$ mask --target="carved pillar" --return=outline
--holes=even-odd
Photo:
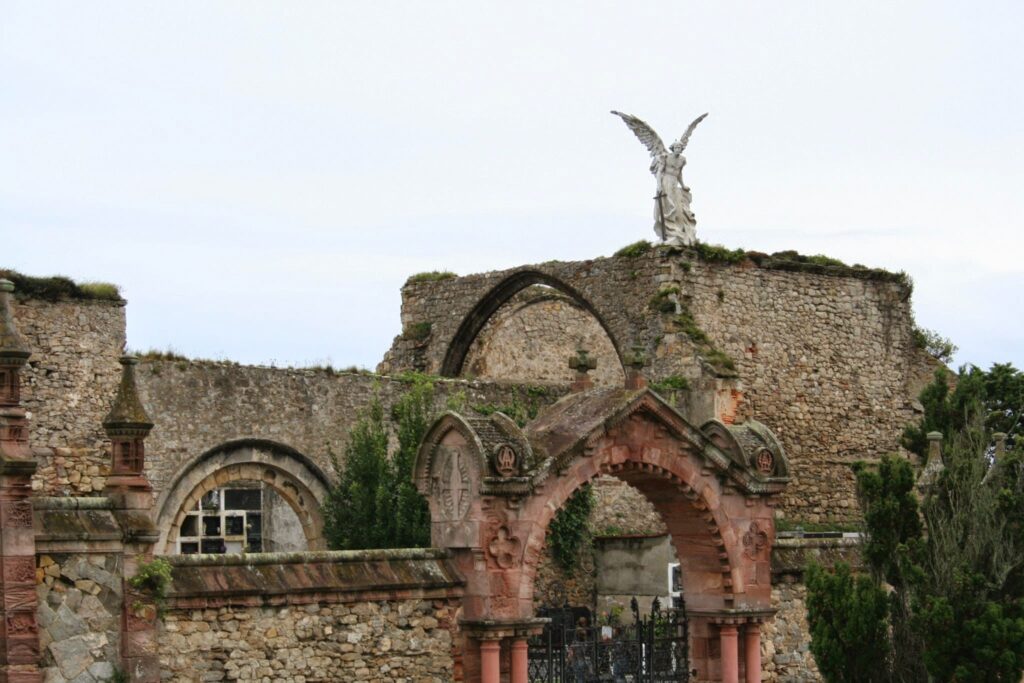
[[[745,683],[760,683],[761,679],[761,655],[760,624],[756,622],[750,622],[745,625],[744,637],[745,665]]]
[[[518,637],[512,640],[511,647],[511,683],[528,683],[528,647],[527,640],[522,637]]]
[[[112,501],[124,535],[123,574],[125,578],[121,622],[121,665],[131,681],[139,683],[159,683],[160,675],[156,644],[157,608],[151,595],[132,586],[129,579],[138,573],[140,562],[152,561],[153,547],[159,536],[151,520],[152,488],[144,473],[145,457],[144,440],[153,426],[139,400],[134,374],[135,358],[121,357],[122,377],[113,406],[102,423],[111,443],[111,475],[107,481],[105,492]]]
[[[480,640],[481,666],[481,683],[500,683],[500,640],[496,639]]]
[[[36,683],[42,680],[38,667],[40,648],[37,619],[37,596],[35,588],[35,539],[32,519],[31,478],[37,467],[28,447],[28,431],[25,411],[20,404],[20,372],[30,355],[13,322],[11,296],[15,286],[9,280],[0,279],[0,683]]]
[[[722,683],[739,683],[738,638],[738,627],[733,624],[721,624],[720,629],[720,642]]]

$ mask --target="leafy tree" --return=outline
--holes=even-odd
[[[938,431],[945,434],[944,469],[918,506],[914,493],[914,475],[908,460],[886,455],[875,472],[862,464],[856,467],[859,500],[864,513],[866,536],[863,554],[871,575],[850,580],[847,567],[837,567],[833,576],[812,568],[808,576],[808,605],[814,653],[824,676],[830,681],[850,681],[840,669],[855,670],[862,645],[850,637],[853,628],[861,639],[885,631],[887,642],[876,651],[891,654],[886,667],[879,664],[879,678],[860,678],[866,680],[966,682],[971,681],[1019,681],[1024,667],[1024,442],[1020,441],[1020,419],[1024,403],[1024,377],[1011,365],[994,365],[988,373],[972,367],[960,370],[952,389],[947,375],[941,371],[920,396],[926,412],[920,425],[907,428],[903,440],[909,449],[925,453],[927,432]],[[1009,450],[995,459],[991,445],[994,430],[1010,434]],[[872,610],[872,591],[888,590],[888,611]]]
[[[828,681],[836,683],[880,683],[890,680],[888,666],[890,646],[887,628],[888,602],[885,592],[868,576],[853,577],[848,564],[838,563],[833,574],[814,564],[809,567],[807,575],[807,608],[812,638],[811,649],[823,677]]]
[[[389,457],[389,433],[381,403],[376,398],[350,431],[343,467],[332,452],[332,463],[339,476],[339,483],[331,489],[322,505],[325,522],[325,537],[329,547],[336,549],[389,548],[398,547],[427,547],[430,542],[430,518],[426,501],[414,487],[412,470],[418,445],[430,423],[434,386],[427,380],[419,379],[396,402],[392,410],[391,425],[398,437],[398,446],[393,457]]]

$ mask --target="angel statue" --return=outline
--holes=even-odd
[[[621,118],[648,150],[652,158],[650,170],[657,180],[654,214],[656,234],[667,244],[675,246],[691,246],[696,242],[695,215],[690,209],[691,193],[682,178],[682,170],[686,163],[683,152],[694,129],[708,114],[703,114],[692,122],[681,137],[666,150],[663,141],[649,125],[639,118],[616,111],[611,111]]]

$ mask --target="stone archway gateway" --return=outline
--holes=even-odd
[[[527,683],[527,637],[540,631],[544,622],[534,617],[534,584],[549,522],[572,493],[595,476],[608,473],[635,486],[651,501],[664,520],[681,564],[691,632],[691,658],[700,680],[760,681],[760,623],[771,614],[770,554],[774,537],[773,506],[788,481],[788,469],[782,448],[768,429],[754,421],[728,426],[712,420],[698,429],[649,388],[580,391],[563,398],[522,430],[507,416],[469,417],[450,412],[439,418],[428,432],[418,454],[415,473],[418,488],[429,498],[433,546],[447,548],[467,582],[460,623],[464,635],[463,666],[466,680],[496,683],[507,675],[511,683]]]

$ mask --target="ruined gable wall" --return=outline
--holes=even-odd
[[[909,287],[898,277],[865,270],[814,267],[796,271],[773,265],[762,267],[750,260],[735,264],[704,261],[693,251],[672,251],[661,248],[632,257],[623,256],[580,262],[555,262],[433,282],[409,282],[403,289],[402,321],[406,327],[430,322],[431,336],[412,346],[400,336],[381,365],[393,371],[419,366],[437,372],[461,322],[495,286],[520,272],[536,271],[566,283],[592,304],[626,353],[637,342],[648,351],[647,375],[656,381],[675,375],[686,378],[694,389],[680,400],[680,409],[698,421],[711,414],[728,415],[728,403],[739,400],[737,420],[749,415],[768,425],[780,439],[789,455],[793,480],[783,499],[783,513],[803,521],[854,521],[857,515],[850,463],[896,450],[902,428],[916,417],[913,406],[923,378],[931,374],[935,364],[913,344]],[[676,321],[686,309],[714,347],[728,355],[736,365],[736,383],[698,358],[702,351]],[[670,290],[668,311],[658,310],[654,301],[661,290]]]
[[[102,490],[109,467],[105,436],[101,423],[109,410],[120,376],[119,358],[125,342],[125,302],[69,300],[55,302],[17,298],[13,312],[15,322],[32,354],[22,376],[22,404],[30,415],[30,443],[39,465],[32,487],[42,494],[87,495]]]

